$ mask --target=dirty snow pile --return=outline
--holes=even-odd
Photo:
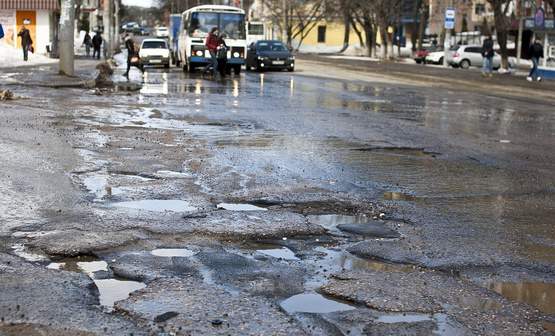
[[[27,65],[34,65],[54,63],[58,61],[56,59],[52,59],[46,56],[42,55],[29,53],[29,59],[27,62],[23,61],[23,53],[21,49],[10,46],[0,42],[0,68],[8,68]]]

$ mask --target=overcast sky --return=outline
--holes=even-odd
[[[154,5],[154,0],[122,0],[123,4],[128,5],[139,6],[146,7],[150,7]]]

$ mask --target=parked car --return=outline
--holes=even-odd
[[[429,52],[427,56],[425,58],[425,62],[428,64],[439,64],[439,65],[443,64],[443,62],[445,54],[442,48],[432,52]],[[458,47],[456,47],[450,49],[447,54],[448,59],[447,57],[448,65],[452,57],[452,55]]]
[[[453,54],[452,61],[451,59],[450,64],[454,67],[459,67],[467,70],[471,66],[482,67],[483,65],[482,46],[478,45],[460,45],[456,51]],[[493,68],[498,70],[501,66],[501,56],[496,51],[493,58]],[[513,66],[511,60],[509,60],[509,67]]]
[[[253,43],[249,47],[246,65],[247,70],[255,70],[260,71],[274,69],[294,71],[295,63],[295,58],[290,51],[281,41],[273,40],[261,40]]]
[[[170,64],[170,53],[166,39],[145,39],[142,43],[140,48],[139,55],[140,63],[139,67],[142,69],[148,65],[162,65],[166,68],[169,68]]]
[[[426,57],[432,52],[434,52],[438,50],[438,48],[433,46],[430,47],[421,49],[416,51],[416,53],[414,59],[417,64],[426,63]]]
[[[167,27],[157,27],[155,31],[155,34],[156,38],[168,38],[169,36],[169,31]]]

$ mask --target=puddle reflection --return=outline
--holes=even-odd
[[[280,304],[285,311],[289,313],[321,313],[321,314],[334,312],[355,310],[356,308],[350,305],[329,299],[328,299],[321,295],[316,293],[305,293],[296,295],[287,299]]]
[[[511,300],[528,304],[534,306],[544,313],[551,314],[555,314],[555,283],[523,282],[521,283],[489,283],[488,288],[506,297]]]
[[[156,249],[151,251],[150,253],[155,256],[162,257],[190,257],[195,255],[195,252],[191,250],[183,248],[163,248],[161,249]]]
[[[197,210],[192,206],[188,202],[180,200],[140,200],[138,201],[133,201],[114,203],[113,206],[117,207],[130,209],[137,210],[141,210],[155,212],[189,212]]]
[[[222,209],[232,211],[267,211],[267,209],[249,204],[235,204],[225,203],[221,203],[217,205],[217,209]]]

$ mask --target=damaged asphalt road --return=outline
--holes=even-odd
[[[471,93],[447,91],[374,80],[360,81],[335,80],[342,72],[332,67],[324,80],[300,63],[300,73],[249,73],[217,82],[171,70],[147,70],[140,91],[61,89],[12,84],[9,89],[21,99],[0,102],[0,153],[2,160],[0,186],[0,335],[548,335],[555,331],[555,155],[552,149],[555,120],[547,103],[515,101]],[[4,74],[21,79],[25,74]]]

